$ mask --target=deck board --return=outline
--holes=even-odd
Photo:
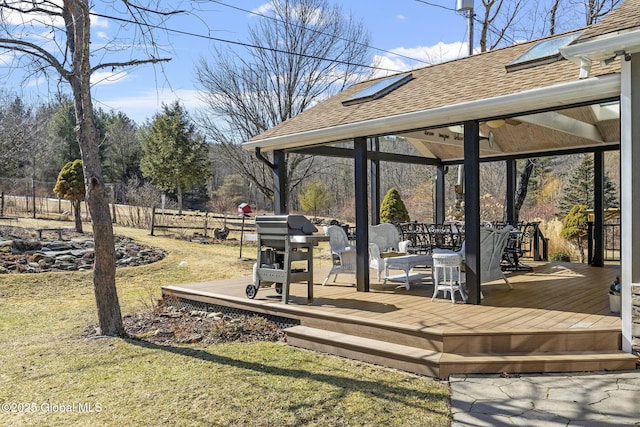
[[[314,272],[314,302],[308,305],[306,297],[306,285],[293,283],[290,287],[290,305],[295,305],[304,310],[319,311],[403,324],[411,326],[426,326],[456,330],[476,331],[497,330],[530,330],[608,328],[620,329],[621,325],[618,315],[610,313],[607,294],[609,285],[619,273],[618,266],[593,267],[584,264],[535,262],[533,272],[507,273],[513,289],[509,289],[503,280],[499,280],[483,286],[484,298],[481,305],[464,304],[460,301],[455,304],[441,296],[432,302],[433,286],[426,284],[412,285],[410,290],[406,290],[403,284],[388,284],[383,288],[375,274],[371,275],[371,292],[356,292],[354,276],[345,274],[339,276],[335,283],[330,281],[325,287],[320,284],[328,272],[328,267],[316,268]],[[174,288],[245,298],[244,291],[251,278],[238,278],[226,280],[178,285]],[[270,305],[282,304],[273,286],[259,289],[254,303]]]

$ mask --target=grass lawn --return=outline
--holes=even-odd
[[[0,279],[0,425],[82,425],[119,426],[142,425],[299,426],[444,426],[450,424],[449,389],[444,383],[367,364],[292,348],[280,343],[252,343],[198,344],[167,346],[120,338],[83,339],[82,334],[87,326],[97,323],[91,273],[4,274]],[[116,233],[129,236],[142,243],[161,247],[170,253],[163,261],[146,266],[118,269],[117,278],[120,303],[124,315],[150,309],[161,285],[201,281],[250,274],[251,262],[238,260],[238,246],[204,245],[149,236],[147,231],[115,228]],[[33,222],[20,220],[20,225],[35,226]],[[246,254],[251,256],[255,247],[248,247]]]

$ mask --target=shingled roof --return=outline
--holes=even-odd
[[[492,133],[492,137],[504,136],[498,147],[484,147],[483,156],[498,152],[516,152],[526,148],[531,151],[541,151],[557,144],[555,131],[535,132],[534,126],[541,118],[524,115],[544,109],[557,108],[616,98],[619,94],[620,58],[607,65],[594,64],[588,79],[580,79],[577,65],[563,58],[510,72],[505,66],[539,42],[564,36],[566,33],[414,70],[410,81],[378,99],[344,106],[344,101],[382,79],[375,79],[359,83],[253,138],[244,144],[245,148],[282,149],[340,141],[358,136],[399,135],[407,137],[423,155],[441,159],[452,159],[461,157],[461,149],[453,144],[436,145],[438,132],[446,130],[449,144],[456,134],[450,127],[466,120],[485,120],[496,117],[514,118],[508,122],[515,127],[508,132],[507,128]],[[598,23],[576,31],[580,35],[571,45],[624,32],[637,31],[640,27],[640,0],[628,0]],[[600,136],[585,140],[581,135],[562,143],[567,146],[606,143],[616,143],[620,139],[609,114],[599,128]],[[539,144],[542,139],[545,143],[537,147],[529,146],[516,132],[515,125],[520,125],[517,130],[525,136],[535,134]],[[572,109],[562,113],[575,120],[592,113]],[[591,117],[583,120],[590,125],[597,126],[599,118]],[[520,140],[521,147],[505,143],[506,138]],[[499,103],[509,99],[508,111]]]

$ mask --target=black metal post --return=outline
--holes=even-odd
[[[368,225],[367,175],[367,139],[363,137],[354,138],[354,171],[355,191],[356,217],[356,283],[357,291],[362,292],[368,292],[370,287],[369,280],[370,273],[369,269],[368,238]]]
[[[475,121],[466,121],[464,125],[464,170],[465,192],[464,196],[465,206],[465,261],[466,283],[469,294],[468,303],[481,305],[480,248],[480,203],[479,172],[479,123]]]
[[[377,224],[380,222],[380,212],[381,198],[380,189],[380,160],[373,158],[370,161],[370,177],[371,181],[370,185],[371,199],[371,224]],[[380,151],[379,139],[377,137],[369,139],[370,147],[370,151],[377,153]]]
[[[273,153],[273,165],[274,193],[274,211],[275,215],[284,215],[288,214],[287,201],[286,164],[286,160],[284,151],[280,150],[275,150]]]
[[[593,256],[590,264],[601,268],[604,264],[604,180],[604,153],[601,151],[594,151],[594,209]]]
[[[445,181],[446,167],[441,164],[437,166],[436,178],[435,191],[435,219],[436,224],[444,224],[446,206],[445,205]]]
[[[517,167],[515,159],[509,159],[505,161],[506,165],[506,204],[505,202],[506,216],[505,221],[511,225],[515,226],[517,221],[515,211],[515,195],[516,183]]]

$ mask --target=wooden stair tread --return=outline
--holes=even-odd
[[[355,349],[360,348],[370,351],[374,351],[379,354],[387,354],[403,360],[419,360],[425,362],[438,363],[442,353],[434,351],[398,344],[336,332],[303,326],[294,326],[285,330],[288,336],[294,337],[316,342],[333,343],[338,346],[345,348]]]
[[[560,361],[577,362],[599,360],[618,360],[635,362],[639,360],[637,356],[621,351],[585,351],[583,352],[556,352],[522,353],[515,353],[501,354],[497,353],[479,354],[462,354],[444,353],[440,363],[489,363],[493,361],[529,361],[533,362],[546,361]]]

